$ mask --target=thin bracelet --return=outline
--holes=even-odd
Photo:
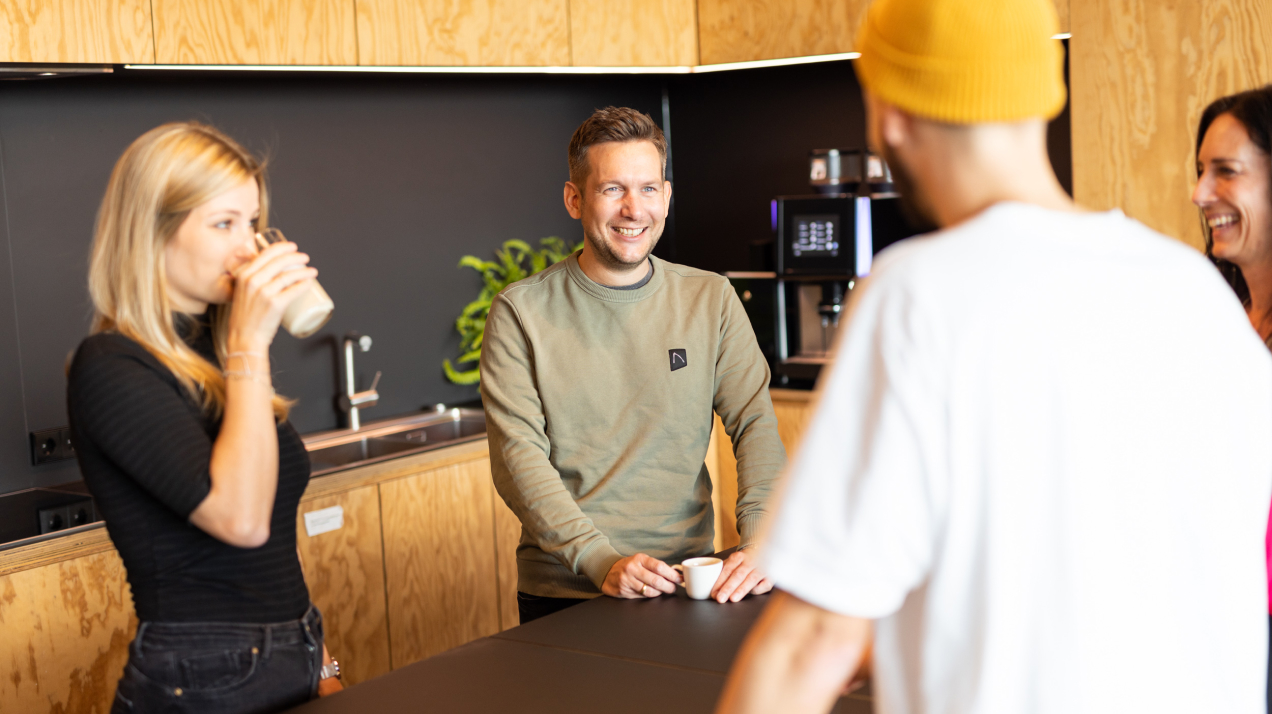
[[[226,354],[226,362],[235,357],[242,359],[244,370],[238,374],[245,376],[250,377],[254,374],[251,368],[251,364],[246,357],[252,356],[259,357],[263,359],[268,359],[268,355],[255,352],[234,352]],[[227,370],[226,374],[230,374]]]
[[[274,393],[272,382],[266,377],[258,373],[253,373],[249,371],[239,371],[227,370],[222,373],[227,380],[235,378],[246,379],[263,385],[269,387],[272,393]]]

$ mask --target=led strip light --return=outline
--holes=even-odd
[[[858,58],[860,53],[850,52],[793,58],[691,66],[635,67],[604,67],[526,66],[483,67],[463,66],[351,66],[305,65],[192,65],[170,64],[125,64],[124,69],[135,70],[256,71],[311,72],[477,74],[691,74],[849,60]]]

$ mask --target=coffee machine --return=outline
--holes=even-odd
[[[887,246],[913,234],[902,213],[897,195],[889,191],[859,190],[855,193],[778,197],[774,201],[776,231],[775,378],[779,384],[814,382],[836,345],[840,319],[852,290],[871,270],[874,255]]]
[[[770,364],[774,386],[811,388],[835,347],[842,313],[854,288],[870,271],[875,254],[894,243],[915,233],[903,214],[889,168],[878,156],[863,150],[827,149],[810,153],[809,181],[816,194],[775,197],[771,204],[774,256],[765,260],[770,271],[727,273],[748,313],[761,348]]]

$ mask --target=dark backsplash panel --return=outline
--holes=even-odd
[[[332,399],[341,385],[336,354],[338,337],[353,329],[374,337],[373,350],[357,356],[360,389],[381,369],[381,403],[363,414],[367,421],[477,397],[475,388],[452,385],[442,375],[441,360],[458,354],[453,318],[481,287],[476,273],[456,267],[462,254],[490,255],[505,240],[559,235],[575,242],[582,235],[561,204],[566,145],[574,128],[595,108],[613,104],[634,106],[661,120],[664,92],[669,99],[674,190],[673,213],[657,252],[661,257],[715,271],[753,269],[751,243],[770,239],[769,202],[775,195],[807,193],[807,153],[813,148],[864,146],[865,118],[858,85],[848,61],[685,76],[483,76],[118,72],[114,75],[38,82],[0,82],[0,228],[6,240],[0,255],[0,493],[74,481],[79,473],[73,462],[30,466],[27,432],[65,425],[64,360],[86,333],[91,312],[84,284],[93,220],[112,165],[129,141],[161,122],[193,118],[216,125],[270,160],[271,220],[308,251],[338,309],[322,333],[302,342],[280,333],[273,350],[277,389],[300,400],[292,416],[302,433],[338,426]],[[1066,189],[1070,163],[1067,112],[1052,125],[1048,146]]]
[[[628,104],[661,118],[663,77],[428,76],[162,73],[124,70],[108,76],[32,82],[0,82],[0,154],[3,176],[0,229],[7,240],[0,254],[0,493],[77,480],[74,461],[32,467],[28,457],[27,432],[66,424],[64,362],[88,330],[91,309],[85,286],[88,254],[96,210],[115,160],[134,137],[165,121],[195,119],[216,125],[270,160],[271,222],[308,251],[337,307],[331,322],[317,336],[300,342],[281,332],[273,347],[277,390],[300,400],[292,418],[302,433],[337,427],[333,399],[338,387],[336,339],[352,329],[374,337],[374,348],[356,358],[362,388],[382,369],[380,405],[364,412],[366,421],[417,410],[423,405],[474,400],[477,389],[450,384],[442,374],[441,361],[458,354],[453,319],[481,287],[477,273],[456,267],[462,254],[489,255],[508,238],[531,241],[554,234],[578,241],[580,230],[561,205],[569,136],[595,107]]]
[[[751,245],[773,240],[769,203],[774,196],[809,194],[808,153],[819,148],[862,148],[866,146],[865,110],[860,87],[849,61],[833,62],[676,77],[670,84],[671,121],[674,153],[678,261],[714,271],[761,270]],[[1071,140],[1068,106],[1049,126],[1047,143],[1054,168],[1062,186],[1072,195]]]

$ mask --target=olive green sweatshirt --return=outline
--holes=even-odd
[[[737,521],[743,548],[754,543],[768,499],[785,458],[768,389],[770,374],[747,317],[731,285],[720,275],[652,259],[653,276],[644,286],[627,290],[608,288],[589,279],[580,268],[577,253],[553,267],[507,287],[494,300],[486,323],[481,361],[481,389],[486,415],[495,488],[524,525],[517,554],[520,591],[541,597],[596,597],[611,566],[620,558],[641,552],[671,563],[713,552],[714,526],[710,477],[704,464],[715,412],[719,414],[735,448],[738,464]]]

